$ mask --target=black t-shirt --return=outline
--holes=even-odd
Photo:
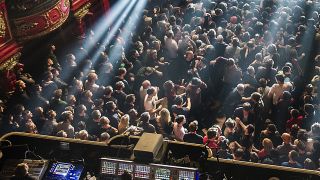
[[[199,144],[203,144],[203,137],[201,135],[194,133],[190,132],[190,133],[185,134],[183,138],[184,142],[193,143]]]
[[[139,127],[143,128],[143,132],[150,133],[155,133],[156,131],[155,132],[155,128],[152,124],[146,123],[143,123],[139,124],[138,128]]]
[[[98,137],[101,135],[99,133],[100,127],[101,126],[99,122],[96,122],[92,120],[89,120],[88,124],[87,122],[87,128],[90,135],[94,135]]]
[[[171,109],[172,111],[172,113],[174,113],[178,115],[183,115],[187,118],[189,114],[189,110],[185,107],[181,107],[181,108],[176,105],[173,105]]]

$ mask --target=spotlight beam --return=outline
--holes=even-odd
[[[128,20],[124,26],[123,29],[125,29],[121,32],[120,36],[126,41],[124,42],[128,42],[129,36],[130,38],[130,33],[134,31],[137,26],[137,24],[143,12],[142,10],[143,10],[147,2],[146,0],[139,0],[139,1],[131,13]],[[117,60],[121,57],[122,54],[117,51],[117,49],[113,49],[110,53],[110,59]],[[127,43],[125,43],[123,48],[127,48],[125,47],[129,44]],[[118,43],[117,43],[116,46],[120,44]]]
[[[97,51],[92,58],[93,65],[95,65],[96,62],[99,56],[101,51],[102,51],[104,47],[108,45],[114,36],[121,25],[123,20],[127,17],[129,13],[132,9],[137,0],[132,0],[125,10],[119,18],[120,19],[117,19],[116,23],[111,26],[111,30],[108,33],[108,34],[101,43],[101,45],[99,49]]]

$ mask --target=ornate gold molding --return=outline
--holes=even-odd
[[[31,23],[25,23],[19,19],[19,22],[24,23],[20,25],[17,25],[17,20],[14,21],[15,24],[16,22],[16,39],[21,42],[22,41],[24,41],[40,37],[41,36],[48,34],[53,31],[60,27],[67,19],[69,15],[70,7],[70,5],[69,0],[59,0],[60,4],[58,4],[55,10],[59,10],[57,11],[59,12],[61,17],[60,18],[57,22],[53,22],[50,18],[50,16],[49,12],[47,12],[40,17],[45,18],[45,22],[46,24],[44,28],[42,28],[40,32],[35,34],[33,33],[28,35],[20,33],[18,33],[18,31],[22,32],[27,31],[36,27],[37,25],[37,23],[29,22]],[[62,11],[61,6],[63,6],[66,5],[67,9],[67,11],[66,12]]]
[[[80,19],[81,19],[91,10],[89,10],[91,6],[91,3],[90,2],[88,3],[83,6],[78,10],[74,13],[75,18]]]
[[[3,38],[6,36],[6,28],[5,17],[2,11],[0,11],[0,37]]]
[[[0,71],[7,70],[9,70],[13,68],[18,62],[21,56],[21,53],[19,52],[15,54],[5,61],[4,63],[0,64]]]
[[[48,34],[53,31],[55,30],[59,27],[64,23],[68,16],[66,16],[66,17],[56,24],[50,28],[46,30],[31,36],[29,36],[19,37],[18,41],[23,41],[32,39],[43,36],[44,35]]]
[[[38,23],[34,22],[36,23],[26,23],[18,25],[16,25],[18,30],[19,29],[22,31],[27,31],[31,29],[32,29],[38,25]]]

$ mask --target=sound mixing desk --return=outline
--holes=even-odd
[[[165,180],[169,180],[173,179],[178,180],[199,180],[199,173],[197,168],[191,168],[175,166],[166,165],[150,163],[151,164],[142,164],[136,163],[132,161],[128,161],[116,159],[106,158],[101,158],[100,179],[119,179],[120,175],[122,175],[125,170],[133,175],[133,179],[146,179]]]

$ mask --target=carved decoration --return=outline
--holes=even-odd
[[[6,33],[6,28],[5,17],[2,11],[0,11],[0,37],[3,38],[5,37]]]
[[[3,1],[1,2],[0,0],[0,49],[4,48],[6,44],[10,42],[12,39],[9,23],[8,19],[7,12],[5,4],[5,2]]]
[[[81,19],[90,11],[91,3],[87,3],[74,13],[75,18],[80,19]]]
[[[53,31],[59,27],[65,22],[69,15],[70,8],[70,4],[69,0],[59,0],[55,6],[50,9],[45,10],[43,8],[41,12],[35,12],[34,14],[23,17],[17,18],[13,18],[14,32],[15,37],[19,41],[24,41],[36,38],[47,34]]]
[[[7,70],[11,70],[19,61],[21,54],[20,52],[19,52],[15,54],[8,59],[4,63],[0,64],[0,71]]]

